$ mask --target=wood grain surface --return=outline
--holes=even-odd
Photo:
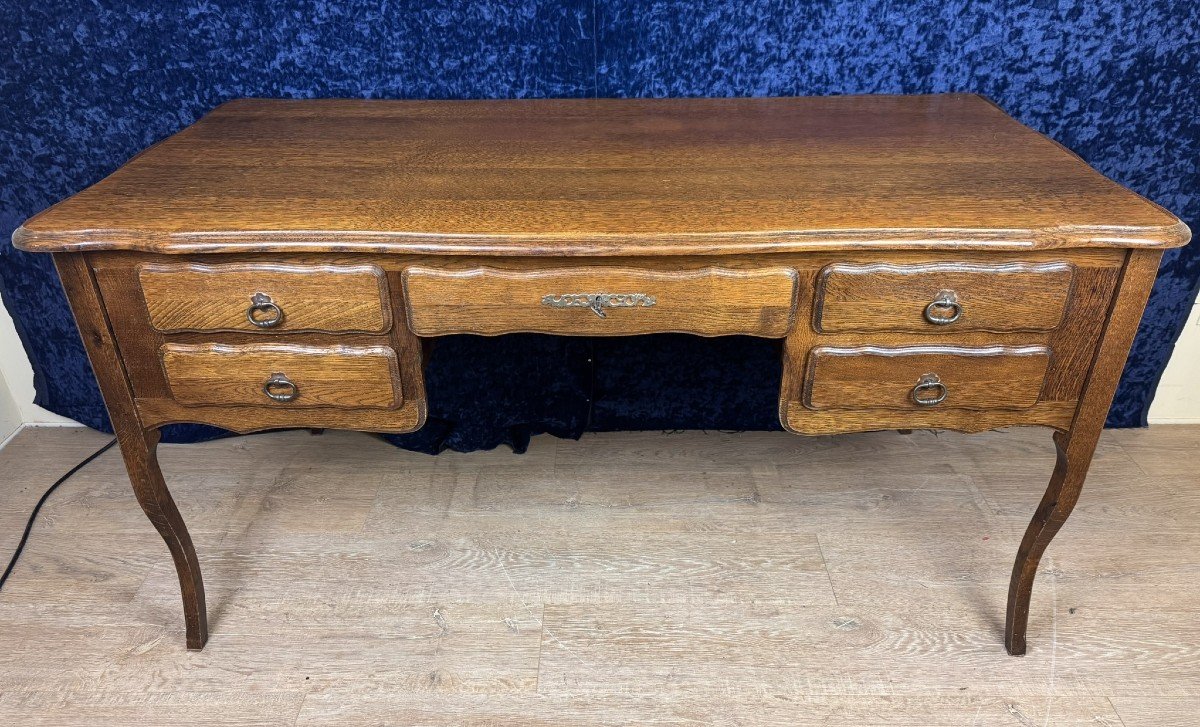
[[[1073,278],[1073,267],[1066,262],[996,265],[951,262],[926,265],[897,265],[887,262],[866,265],[834,264],[822,271],[818,285],[814,325],[820,332],[863,331],[903,331],[927,333],[951,333],[959,331],[982,331],[1049,330],[1059,326],[1065,310]],[[926,310],[944,292],[950,294],[959,307],[957,319],[946,323],[953,314],[949,306],[934,306],[930,311],[933,321],[926,317]]]
[[[157,535],[132,498],[119,453],[111,450],[67,481],[48,501],[0,602],[0,718],[6,724],[87,727],[446,725],[463,726],[760,725],[786,727],[1193,727],[1200,705],[1200,539],[1200,497],[1191,456],[1200,446],[1200,427],[1155,427],[1102,434],[1083,497],[1043,563],[1033,601],[1029,653],[1015,660],[998,648],[1010,559],[1056,459],[1047,432],[1029,427],[969,436],[917,431],[806,438],[779,433],[609,433],[572,441],[536,436],[525,456],[501,450],[427,457],[360,434],[284,432],[160,448],[158,454],[206,569],[213,637],[203,652],[183,653],[178,584]],[[109,439],[89,429],[26,429],[0,452],[0,559],[6,559],[33,502],[57,477]]]
[[[666,271],[605,266],[506,270],[490,268],[455,270],[413,266],[403,273],[411,328],[418,335],[429,336],[462,333],[492,335],[515,332],[536,332],[566,335],[623,335],[662,332],[681,332],[707,336],[740,335],[783,337],[792,324],[796,293],[796,272],[790,268],[732,269],[714,267]],[[555,307],[546,303],[547,295],[558,301],[572,299],[581,302],[596,294],[639,295],[644,299],[625,306],[600,307],[603,317],[587,306]]]
[[[149,263],[138,267],[138,278],[153,328],[163,332],[194,331],[225,331],[286,332],[307,331],[384,333],[388,330],[392,320],[383,270],[373,266],[298,265],[288,264],[214,265],[195,263],[166,265]],[[267,328],[254,325],[247,316],[256,293],[263,293],[278,310],[279,323]]]
[[[110,177],[25,222],[13,238],[25,250],[135,249],[154,252],[309,251],[359,250],[544,256],[718,254],[868,248],[1019,250],[1064,246],[1178,246],[1191,234],[1176,217],[1105,178],[1068,150],[1013,120],[982,96],[952,94],[927,96],[851,96],[812,98],[477,101],[239,100],[224,104],[197,123],[137,156]]]
[[[233,345],[168,343],[162,347],[161,359],[167,381],[174,399],[183,404],[214,405],[246,405],[267,407],[296,408],[325,406],[343,408],[395,408],[403,401],[396,354],[392,349],[381,346],[360,347],[344,346],[317,347],[290,343]],[[289,401],[274,401],[263,390],[274,374],[283,374],[289,382],[295,398]]]
[[[1043,346],[1008,347],[998,346],[972,348],[932,345],[900,348],[866,347],[850,348],[818,347],[809,354],[804,399],[806,406],[817,410],[840,409],[902,409],[911,411],[1016,409],[1031,408],[1039,399],[1049,364],[1050,350]],[[945,401],[925,408],[914,401],[914,388],[926,374],[933,375],[944,389]]]
[[[1052,330],[1012,330],[995,332],[926,325],[927,330],[852,330],[822,333],[814,323],[794,325],[784,345],[784,370],[780,401],[780,419],[785,429],[805,434],[829,434],[880,429],[936,427],[967,431],[1026,424],[1068,429],[1092,363],[1095,347],[1105,324],[1126,254],[1123,250],[1029,252],[1025,255],[965,253],[943,256],[941,260],[898,254],[865,259],[860,255],[842,262],[832,261],[819,267],[799,266],[798,321],[817,321],[816,307],[823,274],[832,269],[899,268],[917,270],[945,268],[960,269],[1056,270],[1066,265],[1072,270],[1070,291],[1060,323]],[[810,352],[819,347],[846,349],[923,347],[931,345],[970,347],[1045,347],[1051,354],[1039,396],[1031,407],[987,410],[932,407],[812,409],[804,404]],[[871,396],[871,383],[859,381],[864,396]],[[901,279],[901,288],[911,290],[915,284],[906,277]],[[911,310],[896,315],[896,321],[918,315]],[[884,289],[875,289],[879,295],[902,299]],[[1037,387],[1027,381],[1026,388]],[[915,377],[906,390],[916,383]]]
[[[385,334],[315,331],[288,331],[265,337],[261,331],[186,331],[166,333],[154,329],[138,282],[140,269],[150,266],[180,267],[207,266],[206,259],[138,255],[116,252],[84,254],[102,292],[105,307],[114,313],[108,321],[119,347],[141,420],[146,427],[185,422],[207,424],[239,432],[288,427],[340,428],[392,433],[410,432],[424,424],[426,413],[422,341],[409,331],[404,314],[398,314]],[[399,368],[398,380],[383,371],[375,384],[360,383],[382,393],[394,388],[402,393],[400,405],[394,408],[348,408],[343,405],[317,406],[273,405],[261,395],[260,387],[273,372],[235,372],[244,379],[238,401],[251,403],[214,404],[210,401],[184,404],[176,400],[163,368],[162,351],[166,344],[203,347],[215,344],[238,347],[269,342],[327,350],[345,347],[360,349],[391,349]],[[381,271],[386,280],[377,284],[389,297],[382,306],[388,311],[403,311],[406,305],[400,278],[401,270],[394,257],[288,256],[287,268]],[[255,269],[281,265],[278,255],[220,257],[220,267]],[[300,287],[333,295],[328,285],[314,284]],[[352,403],[359,395],[349,396]]]

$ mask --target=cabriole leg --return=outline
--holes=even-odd
[[[1078,499],[1120,377],[1156,274],[1161,256],[1161,250],[1129,250],[1109,311],[1104,332],[1099,342],[1069,431],[1055,433],[1054,439],[1058,454],[1056,466],[1046,491],[1020,544],[1010,583],[1005,634],[1005,648],[1012,656],[1026,653],[1026,632],[1033,582],[1040,559],[1046,548],[1067,519]]]
[[[204,646],[208,637],[208,630],[203,582],[195,550],[186,526],[163,479],[156,455],[159,434],[157,429],[118,437],[122,452],[134,492],[143,510],[165,542],[172,555],[180,584],[185,619],[187,648],[198,650]]]
[[[207,623],[204,590],[194,546],[178,510],[164,482],[156,456],[159,434],[156,428],[146,428],[139,417],[132,389],[110,328],[100,292],[84,254],[55,254],[57,268],[112,422],[135,494],[142,508],[161,535],[173,556],[181,587],[186,627],[186,641],[188,649],[201,649],[207,640]]]
[[[1026,630],[1033,584],[1041,556],[1069,516],[1079,497],[1100,432],[1096,426],[1095,431],[1066,433],[1055,432],[1054,439],[1058,454],[1057,461],[1051,480],[1019,547],[1010,582],[1005,633],[1005,647],[1010,655],[1023,655],[1026,651]]]

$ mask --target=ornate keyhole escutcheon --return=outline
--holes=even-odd
[[[605,308],[619,308],[652,307],[657,303],[655,296],[639,293],[572,293],[568,294],[547,294],[542,297],[542,305],[555,308],[588,308],[600,318],[607,318]]]

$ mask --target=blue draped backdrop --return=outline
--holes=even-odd
[[[107,426],[103,406],[48,257],[18,253],[7,240],[24,218],[104,177],[137,151],[180,129],[225,100],[243,96],[291,97],[452,98],[803,95],[969,91],[986,94],[1021,121],[1061,142],[1106,174],[1176,213],[1193,226],[1200,220],[1197,162],[1200,157],[1199,3],[1164,0],[1099,0],[1091,2],[935,0],[931,1],[595,0],[562,2],[476,0],[469,2],[150,0],[126,2],[1,1],[0,6],[0,173],[0,290],[34,364],[38,404],[98,428]],[[429,366],[430,422],[422,432],[394,439],[399,445],[429,451],[488,447],[507,442],[520,450],[533,432],[575,435],[586,430],[682,428],[777,429],[778,342],[739,338],[709,340],[672,335],[614,339],[575,339],[522,335],[492,339],[452,336],[435,349]],[[1168,253],[1108,422],[1117,426],[1140,425],[1200,280],[1200,244]],[[181,427],[168,434],[177,440],[211,435],[200,428]]]

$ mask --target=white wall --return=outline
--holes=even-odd
[[[75,424],[71,420],[61,417],[33,404],[34,393],[32,368],[17,335],[11,319],[6,310],[0,305],[0,443],[21,423],[47,425]]]
[[[0,372],[0,445],[4,442],[15,432],[22,422],[21,412],[9,389],[2,372]]]
[[[1148,418],[1151,423],[1200,423],[1200,302],[1193,309],[1184,330],[1177,343],[1171,359],[1158,387]]]

